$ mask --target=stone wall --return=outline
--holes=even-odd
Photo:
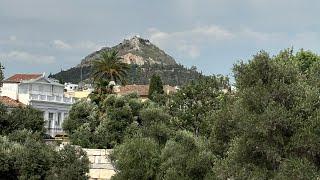
[[[83,148],[83,150],[87,152],[87,156],[88,156],[90,162],[89,179],[96,179],[107,180],[111,178],[115,173],[115,170],[111,163],[110,159],[108,157],[111,151],[110,149],[87,149]]]

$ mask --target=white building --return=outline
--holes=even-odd
[[[61,125],[64,120],[68,114],[72,104],[74,103],[74,98],[68,98],[64,96],[64,85],[58,83],[51,80],[47,78],[42,74],[15,74],[15,75],[5,80],[4,80],[2,89],[1,96],[6,96],[13,99],[18,101],[26,105],[30,105],[35,108],[43,112],[44,118],[46,122],[45,128],[47,129],[47,133],[53,137],[58,134],[62,134],[63,133]]]
[[[71,92],[76,91],[80,88],[79,87],[77,84],[68,83],[65,83],[64,88],[67,92]]]

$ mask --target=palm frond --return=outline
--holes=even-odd
[[[103,51],[98,58],[92,61],[93,70],[92,74],[94,81],[98,81],[103,78],[104,78],[109,81],[112,81],[123,83],[127,75],[127,70],[129,70],[129,66],[125,63],[122,62],[122,57],[118,56],[118,52],[116,51]]]

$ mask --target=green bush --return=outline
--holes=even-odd
[[[111,155],[111,158],[114,164],[118,171],[116,175],[111,178],[116,179],[123,180],[121,179],[132,180],[140,179],[142,180],[155,179],[157,174],[158,168],[160,161],[160,153],[158,145],[154,140],[147,138],[134,138],[124,142],[124,143],[116,147]]]

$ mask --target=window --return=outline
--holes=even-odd
[[[48,118],[48,122],[49,122],[48,126],[49,130],[52,126],[53,119],[54,113],[49,113]]]
[[[54,113],[49,113],[49,120],[51,120],[52,122],[53,118]]]
[[[61,113],[59,111],[57,118],[56,125],[60,126],[61,120]]]

